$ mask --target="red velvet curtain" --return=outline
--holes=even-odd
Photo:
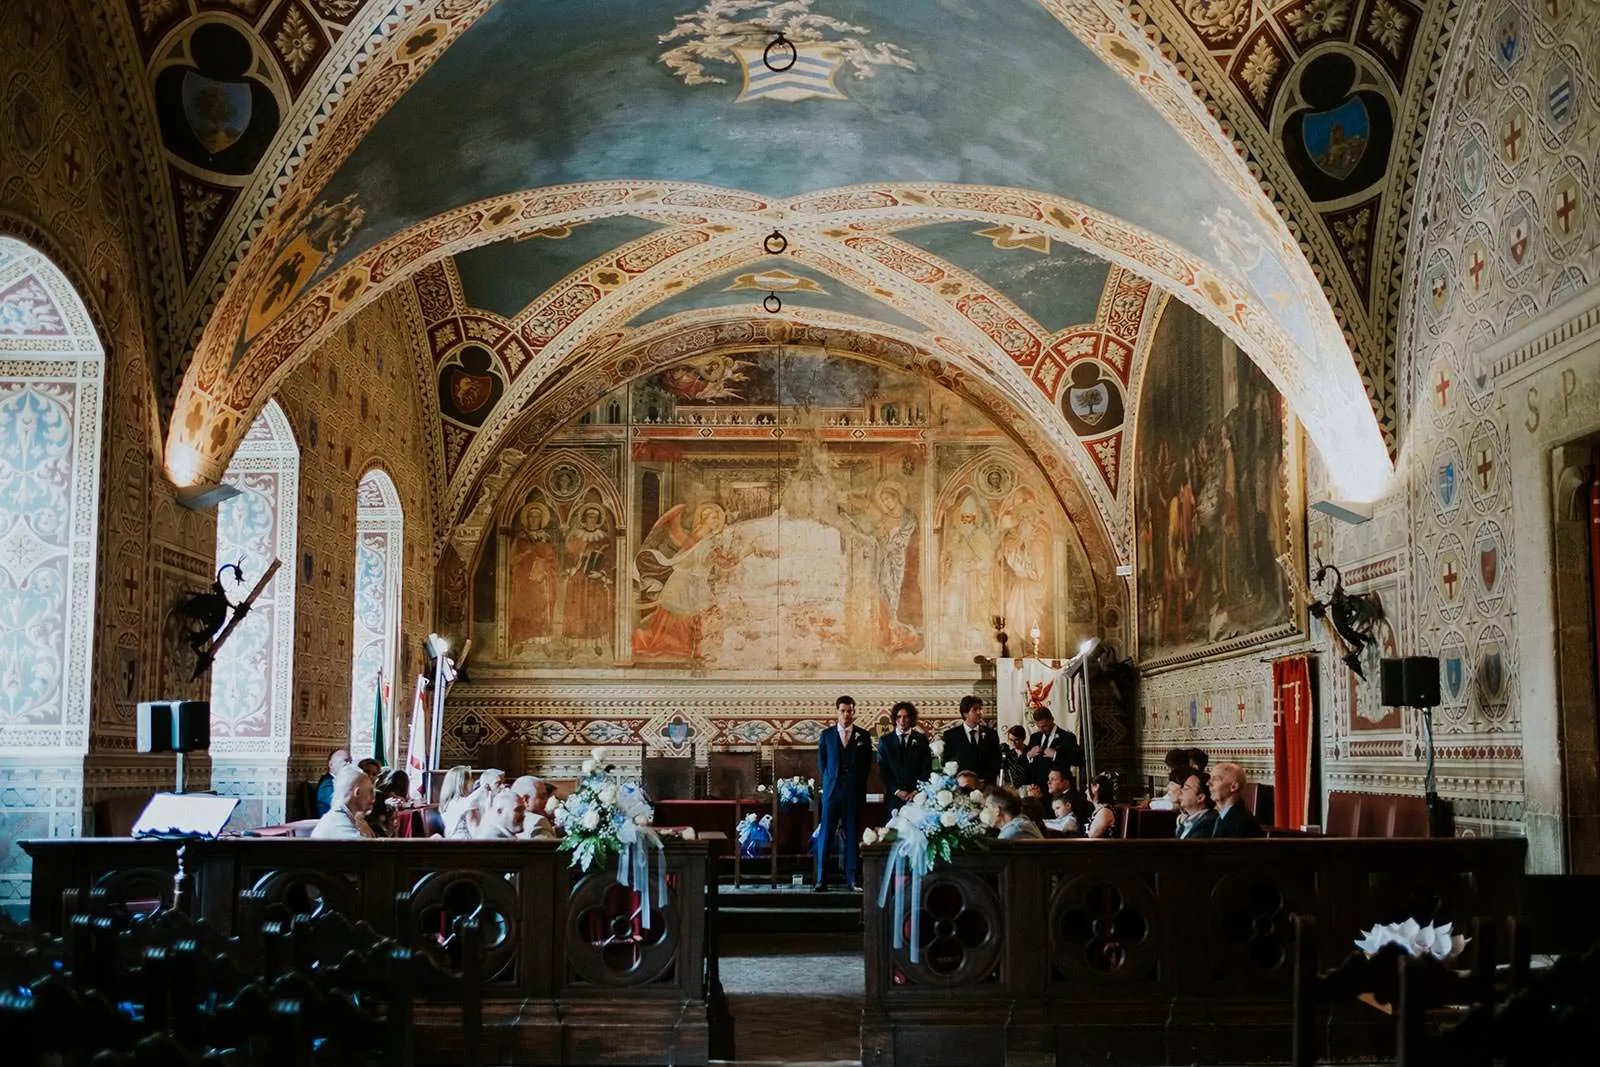
[[[1297,828],[1307,823],[1310,801],[1315,711],[1308,656],[1299,655],[1273,661],[1274,720],[1275,826]]]

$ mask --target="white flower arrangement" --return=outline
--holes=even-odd
[[[1387,945],[1394,944],[1413,957],[1431,957],[1441,962],[1446,962],[1458,955],[1470,939],[1452,932],[1452,924],[1420,926],[1414,919],[1407,919],[1402,924],[1379,924],[1366,931],[1354,944],[1369,957],[1376,954]]]
[[[867,830],[863,835],[863,844],[896,841],[898,850],[906,852],[912,864],[923,874],[938,862],[949,862],[957,851],[969,846],[981,846],[987,843],[984,796],[980,790],[962,790],[956,780],[958,765],[952,761],[933,771],[882,831]]]
[[[594,863],[623,852],[624,834],[630,843],[638,837],[638,829],[649,827],[654,812],[635,786],[621,783],[604,767],[605,749],[597,746],[583,765],[584,775],[573,793],[553,806],[552,815],[555,826],[565,834],[558,848],[572,852],[571,864],[587,872]]]
[[[777,781],[775,788],[780,806],[807,805],[811,803],[812,795],[816,785],[815,779],[803,778],[799,775]],[[758,793],[772,793],[765,784],[759,784],[757,788]]]

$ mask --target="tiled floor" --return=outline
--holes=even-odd
[[[722,940],[722,978],[735,1022],[736,1064],[808,1064],[838,1067],[860,1063],[859,1029],[864,987],[861,934],[807,934],[729,935]]]

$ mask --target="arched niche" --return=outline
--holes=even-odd
[[[89,738],[103,400],[105,353],[83,301],[63,274],[46,256],[18,240],[0,235],[0,586],[6,605],[0,619],[0,759],[0,822],[9,838],[74,836],[82,826],[83,764]],[[28,899],[28,864],[14,860],[0,868],[0,906]]]
[[[240,492],[217,507],[217,566],[239,563],[244,581],[229,593],[236,601],[244,597],[276,557],[284,567],[265,588],[217,655],[211,677],[212,789],[242,800],[232,820],[240,826],[269,825],[285,819],[286,769],[292,722],[292,683],[300,453],[287,417],[274,399],[262,409],[233,457],[223,480]]]
[[[354,613],[351,677],[350,748],[353,759],[372,757],[389,766],[394,760],[394,679],[399,650],[404,551],[404,515],[398,492],[388,472],[374,468],[364,475],[357,487]],[[383,737],[377,737],[380,723]]]

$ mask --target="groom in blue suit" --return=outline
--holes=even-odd
[[[867,782],[873,761],[873,748],[869,732],[854,725],[855,705],[852,697],[840,696],[836,702],[836,725],[825,729],[819,738],[818,757],[821,782],[821,834],[816,853],[816,881],[814,889],[820,891],[826,888],[826,874],[836,832],[843,828],[843,860],[846,879],[852,889],[859,889],[859,854],[861,812],[865,803]]]

